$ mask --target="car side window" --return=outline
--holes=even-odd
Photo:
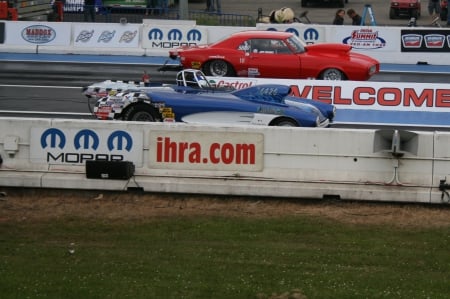
[[[291,53],[291,51],[287,45],[281,40],[275,39],[251,39],[250,42],[251,48],[251,52],[255,53],[270,54],[278,54],[285,53],[283,54]]]
[[[251,42],[247,40],[245,41],[238,46],[238,50],[243,50],[241,51],[249,52],[251,48],[250,43]]]
[[[283,40],[271,40],[270,45],[271,43],[272,50],[277,54],[288,54],[292,53],[288,46],[286,44]]]

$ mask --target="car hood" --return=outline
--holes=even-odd
[[[341,55],[350,52],[352,48],[350,45],[335,43],[331,44],[327,43],[328,44],[314,44],[305,46],[307,52],[311,53],[312,52],[323,52],[332,53],[337,55]]]

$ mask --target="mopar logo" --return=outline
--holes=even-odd
[[[127,133],[123,131],[115,131],[108,137],[107,144],[108,148],[110,151],[115,149],[117,150],[121,150],[125,149],[128,151],[130,151],[132,147],[133,143],[131,136]],[[115,147],[115,143],[117,147],[116,149]],[[125,142],[125,147],[124,145]]]
[[[304,31],[304,36],[303,36],[305,41],[317,41],[319,38],[319,34],[317,30],[313,28],[309,28]]]
[[[150,40],[162,40],[163,36],[163,32],[159,29],[155,28],[151,30],[150,30],[148,34],[149,41]]]
[[[58,147],[62,149],[65,145],[66,143],[66,139],[64,134],[61,130],[53,128],[47,130],[42,134],[41,139],[41,144],[42,148],[46,148],[48,145],[46,140],[50,139],[50,148],[54,148]],[[57,144],[58,141],[58,146]]]
[[[180,30],[176,29],[173,29],[168,32],[168,38],[169,42],[171,40],[176,40],[180,41],[181,40],[183,36]]]
[[[75,149],[79,150],[81,148],[85,149],[89,149],[91,147],[89,146],[92,142],[92,149],[97,149],[99,145],[99,139],[95,132],[91,130],[85,129],[86,130],[82,130],[75,135],[74,139],[74,143]]]
[[[193,40],[200,41],[202,37],[201,33],[199,33],[201,32],[195,29],[193,29],[191,30],[187,33],[187,40],[189,41]]]
[[[97,150],[101,141],[99,136],[95,131],[88,129],[83,129],[76,133],[73,139],[73,145],[76,150],[82,149],[86,150],[91,149]],[[118,130],[113,132],[107,137],[106,144],[109,151],[117,150],[121,151],[125,150],[129,152],[132,149],[133,143],[132,137],[125,131]],[[41,146],[43,149],[48,147],[53,149],[58,148],[63,149],[66,145],[66,141],[67,139],[65,135],[61,130],[55,128],[51,128],[43,132],[40,139]]]
[[[296,36],[300,36],[299,35],[298,31],[294,28],[288,28],[284,31],[289,32],[295,34]]]

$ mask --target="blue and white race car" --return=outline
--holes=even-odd
[[[333,119],[336,111],[335,106],[317,101],[293,96],[290,86],[275,84],[263,84],[229,92],[217,92],[207,89],[197,89],[193,90],[189,87],[177,85],[170,87],[129,90],[100,98],[96,102],[93,113],[98,119],[106,120],[146,121],[153,122],[175,122],[238,125],[290,126],[297,127],[327,127]]]

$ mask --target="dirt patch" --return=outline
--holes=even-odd
[[[209,196],[128,192],[73,191],[69,190],[17,189],[2,189],[3,194],[0,198],[0,223],[10,222],[37,221],[56,219],[66,217],[77,217],[89,219],[134,220],[143,220],[154,217],[190,216],[203,215],[233,217],[276,217],[302,215],[327,218],[344,223],[359,224],[386,224],[403,227],[450,227],[450,205],[432,205],[356,202],[324,200],[302,200],[222,196]]]

